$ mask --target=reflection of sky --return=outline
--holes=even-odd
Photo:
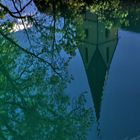
[[[36,13],[37,9],[34,4],[33,2],[27,6],[26,7],[21,13],[21,15],[28,15],[26,14],[30,15],[34,15],[32,14]],[[12,0],[2,0],[1,3],[7,7],[8,7],[8,9],[12,12],[17,12],[17,11],[14,6],[12,2]],[[22,21],[19,19],[18,19],[11,17],[8,13],[5,18],[1,20],[0,19],[0,23],[2,23],[6,21],[13,21],[19,23]],[[22,6],[23,7],[31,0],[22,0],[21,6],[20,8],[20,4],[19,5],[18,0],[15,1],[17,2],[16,7],[19,9],[21,9]],[[13,15],[19,16],[19,14],[17,13]]]
[[[12,2],[12,0],[2,0],[2,2],[0,3],[2,3],[10,9],[8,10],[11,10],[13,12],[17,12]],[[28,13],[26,12],[30,13],[33,13],[37,10],[33,2],[30,2],[32,3],[28,5],[23,12],[24,13]],[[21,7],[23,7],[31,0],[22,0],[21,3]],[[22,9],[20,7],[20,2],[19,4],[18,0],[14,0],[16,1],[16,5],[18,9]]]
[[[139,85],[140,77],[140,34],[124,31],[120,31],[119,34],[120,38],[118,44],[110,69],[109,76],[104,93],[104,96],[102,104],[101,123],[101,128],[103,140],[122,140],[127,137],[134,137],[139,135],[140,133],[140,108],[139,110],[140,104],[140,83]]]
[[[87,101],[85,105],[87,106],[85,107],[92,107],[92,109],[94,105],[93,104],[92,98],[89,85],[88,82],[85,70],[83,62],[78,49],[76,51],[76,56],[70,61],[69,68],[69,74],[73,74],[72,75],[74,79],[68,86],[67,90],[66,88],[66,93],[70,95],[72,99],[73,98],[77,98],[81,93],[85,92],[87,93],[86,95],[86,99]],[[89,131],[89,133],[88,140],[92,140],[93,139],[93,135],[97,135],[95,134],[93,134],[96,128],[95,123],[94,123],[92,128]]]
[[[82,59],[78,50],[76,50],[77,54],[70,62],[69,67],[69,74],[72,74],[74,81],[73,79],[70,85],[69,85],[67,90],[65,90],[69,93],[71,93],[71,96],[74,97],[78,97],[79,94],[85,92],[87,92],[87,106],[91,106],[89,107],[93,106],[92,101],[92,99],[89,86],[88,83],[87,77],[86,74],[84,67],[84,65],[82,61]]]

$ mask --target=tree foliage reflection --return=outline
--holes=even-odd
[[[86,108],[85,105],[86,99],[84,93],[80,95],[77,99],[72,100],[69,95],[64,93],[64,89],[65,89],[69,80],[66,69],[61,77],[51,70],[51,68],[46,65],[30,55],[23,52],[18,49],[10,42],[1,37],[2,44],[1,44],[0,48],[1,53],[0,54],[0,101],[0,126],[1,132],[0,137],[3,139],[34,139],[38,140],[53,139],[78,139],[86,139],[87,131],[92,123],[93,119],[92,115],[92,111],[90,108]]]
[[[2,1],[0,1],[1,13],[1,22],[0,37],[1,41],[0,50],[0,119],[0,135],[1,139],[23,139],[29,140],[33,139],[38,140],[44,140],[48,139],[52,140],[61,139],[66,139],[70,140],[75,139],[86,139],[87,133],[93,122],[93,118],[92,109],[85,106],[86,100],[85,93],[83,93],[76,99],[71,99],[70,95],[66,94],[65,90],[68,84],[71,80],[71,76],[68,74],[67,67],[71,57],[75,55],[75,51],[83,37],[83,35],[80,31],[82,20],[81,15],[74,16],[75,11],[67,17],[65,14],[62,18],[58,12],[58,15],[54,6],[53,9],[52,14],[42,13],[36,8],[32,0],[23,2],[10,0],[10,6]],[[30,5],[33,5],[35,9],[30,12],[25,9],[33,7]],[[62,56],[65,52],[68,54],[66,59]],[[22,40],[18,36],[22,34]]]

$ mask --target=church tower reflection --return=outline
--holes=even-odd
[[[107,77],[109,68],[115,51],[117,45],[118,39],[117,32],[118,34],[118,29],[114,27],[115,28],[109,29],[105,28],[104,24],[99,22],[98,19],[98,17],[96,15],[89,12],[85,12],[87,13],[84,16],[84,25],[85,35],[85,39],[82,46],[79,49],[84,63],[87,76],[89,84],[93,99],[96,116],[97,123],[100,117],[101,104],[102,100],[104,84]]]

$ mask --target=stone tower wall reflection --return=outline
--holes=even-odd
[[[85,38],[80,48],[79,48],[85,67],[89,84],[93,99],[95,110],[97,123],[100,117],[101,104],[103,93],[104,82],[105,82],[112,59],[117,45],[118,39],[117,32],[118,34],[118,30],[116,27],[110,28],[112,29],[107,29],[104,24],[98,21],[98,17],[94,14],[89,12],[86,12],[84,16],[84,25],[83,23],[85,34]]]

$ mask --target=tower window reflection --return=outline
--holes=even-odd
[[[109,47],[107,47],[106,50],[107,62],[109,62]]]
[[[105,37],[108,38],[109,37],[109,33],[110,33],[109,29],[106,28],[105,31]]]
[[[85,39],[88,39],[88,35],[89,35],[88,29],[85,29]]]
[[[85,53],[86,63],[88,63],[88,48],[85,48]]]

